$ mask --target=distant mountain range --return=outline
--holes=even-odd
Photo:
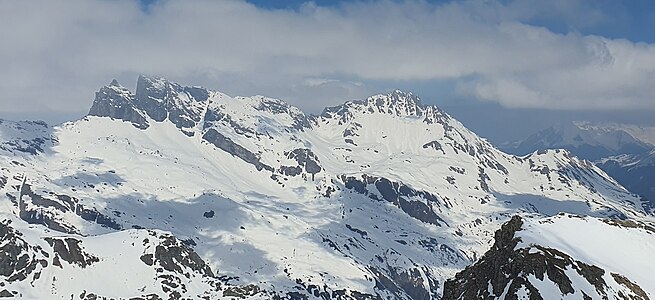
[[[160,78],[139,76],[135,92],[114,81],[98,90],[87,117],[52,127],[40,121],[0,121],[0,296],[33,299],[351,299],[647,299],[655,297],[655,217],[650,207],[593,164],[563,150],[540,150],[521,157],[504,153],[435,106],[424,105],[416,95],[398,90],[326,108],[321,115],[309,115],[281,100],[262,96],[235,97],[200,87],[188,87]],[[625,135],[610,145],[620,150],[629,144],[640,145]]]
[[[578,157],[592,161],[602,169],[631,191],[641,195],[655,204],[655,127],[650,127],[611,123],[572,122],[557,124],[536,133],[521,141],[500,147],[505,151],[519,155],[524,155],[535,151],[547,149],[566,149]]]

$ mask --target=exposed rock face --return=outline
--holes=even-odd
[[[53,265],[62,267],[61,263],[59,259],[66,261],[70,264],[74,264],[82,268],[89,266],[99,261],[97,257],[84,251],[81,245],[81,241],[74,238],[59,238],[47,237],[45,239],[52,248],[55,254]]]
[[[392,295],[399,299],[414,299],[425,300],[434,299],[437,297],[438,283],[435,279],[429,276],[425,277],[419,268],[414,267],[406,270],[392,268],[386,275],[379,270],[372,268],[373,273],[376,277],[376,289],[383,291],[387,291]],[[426,284],[429,288],[425,288]],[[425,282],[426,278],[428,282]]]
[[[321,171],[322,169],[318,161],[317,157],[311,150],[307,149],[296,149],[287,153],[287,157],[296,160],[299,166],[303,167],[306,172],[310,174],[315,174]]]
[[[66,233],[78,233],[74,227],[62,220],[62,214],[76,215],[86,221],[98,224],[102,226],[116,230],[122,229],[121,225],[117,223],[114,219],[99,212],[94,208],[87,208],[76,198],[65,195],[61,195],[51,192],[48,194],[43,194],[33,191],[31,185],[26,182],[26,177],[19,187],[19,196],[17,200],[17,204],[19,209],[19,217],[23,220],[31,224],[42,224],[53,230]]]
[[[149,117],[158,122],[162,122],[168,119],[179,128],[190,128],[195,126],[201,119],[204,108],[203,102],[208,99],[209,94],[206,89],[198,87],[183,87],[178,84],[159,78],[152,78],[141,75],[138,79],[136,88],[135,101],[136,106],[147,113]]]
[[[318,158],[310,149],[295,149],[285,153],[287,158],[295,160],[298,166],[281,166],[280,170],[282,174],[290,176],[295,176],[301,174],[304,170],[307,174],[311,174],[313,181],[315,178],[315,174],[321,172],[322,168],[320,165]]]
[[[122,120],[130,122],[140,129],[146,129],[149,125],[144,115],[134,103],[134,95],[127,89],[119,85],[117,81],[113,80],[110,85],[102,88],[97,92],[92,106],[88,114],[92,116],[108,117]]]
[[[28,279],[32,281],[39,279],[41,274],[41,270],[48,266],[48,253],[38,246],[28,244],[22,237],[22,234],[11,227],[11,221],[7,220],[0,221],[0,278],[0,282],[4,281],[8,282],[21,281]]]
[[[360,179],[356,177],[342,175],[341,179],[344,183],[345,187],[365,195],[374,200],[391,202],[409,215],[423,222],[439,226],[447,225],[445,221],[438,216],[434,211],[432,206],[440,206],[441,203],[435,195],[422,191],[418,191],[402,183],[394,182],[384,178],[372,176],[362,175]],[[369,190],[369,188],[375,189],[376,192]],[[378,195],[381,195],[381,199]]]
[[[153,80],[144,76],[138,76],[135,98],[135,103],[147,113],[149,117],[158,122],[164,121],[167,117],[168,113],[165,106],[168,94],[168,83],[164,81]]]
[[[287,103],[281,100],[277,99],[266,98],[262,98],[259,105],[257,106],[257,110],[268,112],[275,114],[286,114],[292,117],[293,121],[292,128],[299,131],[303,131],[303,130],[311,127],[310,123],[307,117],[300,111],[296,108],[292,107]]]
[[[260,172],[262,169],[273,172],[274,170],[273,168],[261,162],[258,156],[245,148],[237,144],[227,137],[217,131],[213,129],[209,129],[203,136],[203,140],[204,140],[212,144],[218,148],[223,150],[244,161],[255,166]]]
[[[445,151],[442,146],[438,141],[432,141],[423,145],[422,148],[426,149],[431,148],[438,151],[443,152],[441,153],[445,154]]]
[[[146,264],[150,266],[157,265],[168,271],[184,274],[183,268],[187,268],[204,276],[214,277],[214,274],[210,268],[198,255],[195,251],[183,243],[179,241],[172,235],[161,235],[151,231],[150,233],[153,238],[159,239],[159,244],[156,245],[154,253],[143,254],[140,259]],[[149,242],[144,240],[144,243]]]
[[[77,231],[73,227],[61,221],[61,218],[56,211],[61,212],[71,212],[74,203],[63,203],[44,197],[33,192],[30,185],[25,182],[25,178],[19,189],[18,203],[19,213],[19,217],[23,220],[31,224],[43,224],[54,230],[67,233],[74,233]]]
[[[137,86],[135,95],[123,87],[115,80],[108,86],[102,88],[97,92],[93,105],[88,114],[92,116],[110,117],[131,122],[140,129],[145,129],[149,126],[146,116],[157,122],[162,122],[168,119],[181,129],[194,127],[201,119],[204,108],[204,103],[210,95],[206,89],[198,87],[183,87],[178,84],[157,78],[152,78],[141,75],[137,81]]]
[[[495,232],[495,241],[492,247],[479,261],[460,272],[452,279],[445,281],[443,299],[519,299],[518,295],[526,295],[532,300],[552,299],[559,296],[551,294],[544,294],[535,280],[550,282],[556,286],[562,297],[566,295],[575,295],[580,299],[604,299],[618,297],[622,299],[649,299],[643,289],[622,275],[614,273],[609,274],[601,268],[578,261],[569,255],[558,250],[537,245],[532,245],[522,248],[516,248],[521,239],[514,235],[520,230],[523,224],[521,217],[515,216]],[[620,290],[612,289],[617,285],[622,286]],[[615,281],[610,284],[610,280]]]

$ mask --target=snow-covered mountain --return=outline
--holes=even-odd
[[[651,151],[638,154],[625,154],[613,156],[599,160],[596,164],[607,173],[617,180],[629,190],[643,196],[655,205],[655,146]]]
[[[622,131],[627,133],[635,139],[643,143],[647,144],[651,146],[655,146],[655,127],[649,126],[641,126],[632,124],[612,123],[588,122],[574,122],[578,127],[584,130],[601,132],[605,132]]]
[[[511,153],[520,154],[528,153],[539,150],[552,149],[567,149],[580,158],[592,161],[629,190],[646,198],[655,205],[655,153],[655,127],[648,127],[624,124],[608,123],[575,122],[564,124],[560,124],[550,127],[531,136],[514,146],[502,148]]]
[[[515,146],[503,148],[507,151],[521,155],[544,149],[566,149],[572,152],[576,156],[593,161],[615,155],[626,154],[638,154],[649,150],[655,146],[655,127],[642,127],[633,125],[609,123],[605,124],[586,122],[566,122],[556,124],[532,135],[520,142]]]
[[[0,295],[30,298],[244,299],[438,299],[451,293],[444,294],[444,282],[466,268],[482,261],[495,243],[494,232],[514,215],[538,222],[563,223],[560,212],[596,220],[595,233],[619,220],[649,225],[654,219],[647,205],[598,168],[564,150],[539,151],[520,157],[503,153],[436,107],[422,104],[414,94],[395,91],[325,109],[321,115],[310,116],[282,101],[261,96],[234,97],[199,87],[187,87],[161,79],[139,76],[135,93],[114,82],[99,90],[87,117],[50,128],[42,122],[0,122],[0,215],[3,221],[0,227]],[[580,247],[586,246],[571,242],[570,248],[558,250],[576,259],[623,276],[607,284],[633,284],[652,297],[655,280],[593,261]],[[652,236],[640,233],[613,247],[636,246]],[[525,229],[525,241],[538,240],[543,231]]]

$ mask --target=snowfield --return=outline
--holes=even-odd
[[[655,253],[655,227],[649,227],[636,223],[621,221],[611,221],[594,218],[569,216],[557,216],[557,217],[531,222],[516,234],[523,240],[519,247],[535,244],[557,249],[585,263],[597,266],[607,271],[624,275],[640,286],[651,298],[655,293],[655,266],[655,257],[646,253]]]

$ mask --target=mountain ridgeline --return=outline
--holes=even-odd
[[[619,253],[638,253],[641,246],[654,247],[653,213],[648,205],[594,165],[563,150],[550,150],[519,156],[503,153],[435,106],[424,105],[416,95],[398,90],[330,107],[318,115],[309,115],[281,100],[261,96],[235,97],[200,87],[187,87],[159,78],[140,76],[134,93],[114,81],[98,91],[87,117],[51,127],[41,122],[0,121],[0,246],[0,296],[34,298],[115,299],[473,299],[590,299],[619,298],[650,299],[655,293],[652,275],[655,259],[645,253],[639,258],[642,269]],[[621,238],[621,244],[593,246],[581,237],[609,232]]]
[[[567,149],[580,158],[592,161],[630,191],[643,197],[653,205],[655,205],[655,127],[648,127],[623,124],[579,122],[557,124],[534,134],[518,143],[516,147],[506,147],[507,151],[521,155],[536,151],[556,148]]]

